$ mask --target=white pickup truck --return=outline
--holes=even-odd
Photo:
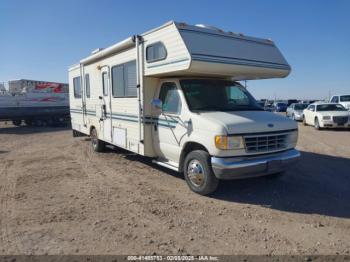
[[[348,110],[350,110],[350,94],[346,94],[348,95],[336,95],[332,96],[331,100],[330,98],[330,103],[334,103],[341,104],[342,106]]]
[[[217,188],[219,180],[243,178],[274,174],[283,172],[301,156],[295,148],[298,136],[297,123],[282,116],[263,111],[251,94],[240,84],[238,80],[277,78],[288,76],[290,67],[272,40],[255,38],[202,25],[194,26],[172,21],[140,35],[136,35],[105,49],[99,49],[69,69],[70,106],[73,135],[90,135],[94,151],[102,151],[106,144],[114,145],[147,157],[151,157],[155,163],[179,172],[183,172],[188,185],[194,192],[205,195],[213,192]]]

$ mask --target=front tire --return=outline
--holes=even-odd
[[[314,125],[315,129],[317,130],[321,130],[321,129],[318,118],[315,118]]]
[[[90,133],[91,139],[92,147],[95,152],[103,152],[105,148],[105,143],[102,141],[98,139],[98,137],[97,132],[95,128],[94,127],[91,131],[91,135]]]
[[[188,185],[192,191],[201,195],[207,195],[215,191],[218,187],[219,181],[215,176],[212,170],[210,160],[210,156],[207,151],[200,150],[196,150],[191,152],[186,156],[184,166],[184,173],[185,179]]]
[[[302,122],[305,127],[307,125],[306,120],[304,114],[303,117]]]

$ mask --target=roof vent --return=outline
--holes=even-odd
[[[216,31],[223,32],[223,30],[217,27],[209,25],[201,24],[197,24],[194,26],[202,28]]]
[[[97,53],[103,50],[105,48],[98,48],[94,50],[91,52],[92,55]]]

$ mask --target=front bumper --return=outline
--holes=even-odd
[[[336,123],[331,120],[321,120],[320,125],[321,128],[350,128],[350,122],[344,123],[346,124],[341,124],[341,125]]]
[[[300,157],[300,152],[294,149],[286,151],[267,155],[253,157],[255,156],[229,158],[211,157],[211,163],[213,171],[215,175],[218,179],[238,179],[252,177],[262,176],[277,173],[286,170],[289,166],[297,161]]]
[[[301,114],[299,115],[295,114],[294,116],[295,120],[300,121],[304,120],[303,119],[303,115]]]

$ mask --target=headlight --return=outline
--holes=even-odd
[[[223,150],[242,149],[244,148],[243,138],[240,136],[224,136],[219,135],[215,136],[215,146],[219,149]]]
[[[323,116],[323,120],[331,120],[331,116]]]

